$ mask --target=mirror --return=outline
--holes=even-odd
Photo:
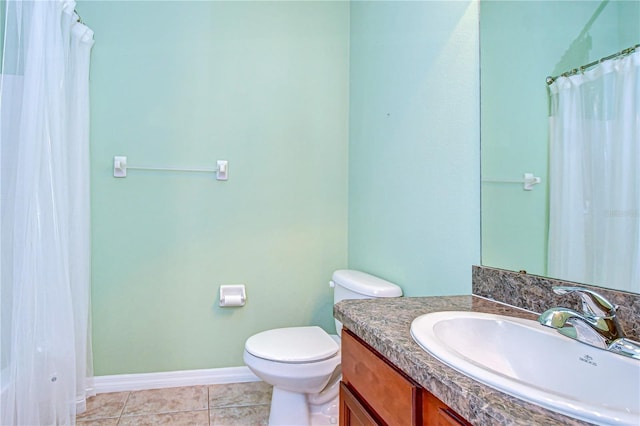
[[[549,189],[548,173],[549,141],[548,131],[549,99],[546,76],[555,76],[640,43],[640,1],[504,1],[480,0],[481,114],[482,225],[482,265],[548,276],[547,268],[549,213],[548,207]],[[533,185],[531,190],[524,190],[522,180],[525,172],[541,178],[541,183]],[[561,280],[569,277],[554,276]]]

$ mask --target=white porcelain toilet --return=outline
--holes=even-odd
[[[318,326],[293,327],[268,330],[252,336],[245,342],[244,361],[254,374],[267,383],[273,385],[273,391],[269,421],[270,426],[330,425],[338,423],[339,385],[341,376],[340,361],[340,339],[338,335],[330,335]],[[365,273],[353,270],[339,270],[334,272],[330,284],[334,289],[334,303],[347,299],[358,299],[402,296],[401,288],[387,281]],[[339,335],[343,325],[336,319],[336,329]]]

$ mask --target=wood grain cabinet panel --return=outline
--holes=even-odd
[[[436,397],[421,387],[363,341],[348,330],[343,328],[341,344],[343,379],[340,390],[340,426],[369,426],[378,425],[401,426],[416,426],[420,425],[435,426],[472,426],[468,422]]]
[[[345,383],[342,381],[340,388],[340,425],[349,426],[377,426],[381,424],[353,394]]]
[[[370,407],[385,424],[396,426],[409,426],[421,424],[421,410],[416,410],[415,406],[420,406],[421,388],[393,366],[383,359],[380,355],[347,330],[342,333],[342,366],[343,380],[354,393]]]
[[[423,400],[423,417],[424,425],[435,426],[472,426],[471,424],[432,394],[429,392],[423,389],[422,402]]]

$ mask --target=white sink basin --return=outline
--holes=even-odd
[[[563,414],[592,423],[612,425],[640,425],[640,361],[586,345],[561,335],[555,330],[541,325],[536,321],[497,315],[469,312],[438,312],[420,316],[412,322],[411,333],[414,340],[429,353],[444,363],[466,375],[503,392]]]

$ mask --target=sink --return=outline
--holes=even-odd
[[[425,314],[415,319],[411,325],[411,336],[426,351],[447,365],[476,380],[505,393],[571,417],[597,424],[618,425],[640,425],[640,361],[586,345],[561,335],[555,330],[541,325],[536,321],[483,313],[454,311]]]

